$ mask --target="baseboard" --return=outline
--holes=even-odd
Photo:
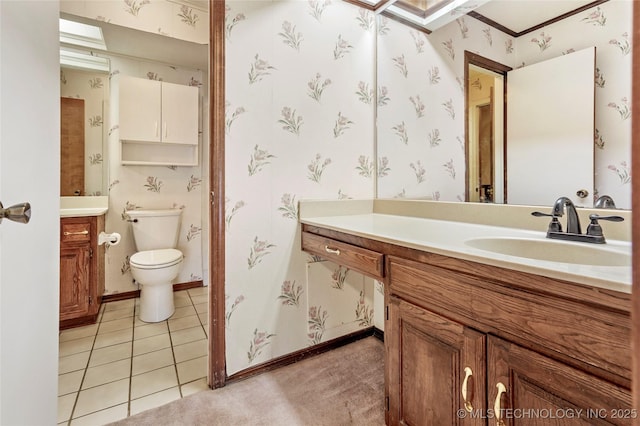
[[[98,316],[98,313],[92,315],[76,318],[64,320],[59,320],[59,329],[60,331],[72,328],[88,325],[95,324]]]
[[[298,362],[304,359],[332,350],[364,338],[377,335],[374,326],[336,338],[283,356],[282,356],[238,372],[226,377],[225,384],[243,380],[256,375]]]
[[[102,303],[129,299],[136,298],[140,296],[140,290],[131,291],[119,293],[107,294],[102,296]],[[173,284],[173,292],[194,288],[203,287],[203,281],[195,281],[183,283],[179,283]]]
[[[373,332],[373,336],[384,342],[384,331],[376,327],[374,327]]]

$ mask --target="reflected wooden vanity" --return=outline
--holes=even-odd
[[[453,257],[310,224],[302,222],[302,249],[385,282],[386,424],[429,425],[496,425],[545,424],[584,425],[600,424],[629,425],[638,414],[631,410],[631,345],[630,294]]]

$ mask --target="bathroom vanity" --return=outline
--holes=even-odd
[[[92,323],[96,321],[105,287],[104,267],[105,251],[104,244],[98,245],[98,235],[104,231],[106,206],[89,205],[91,197],[74,197],[79,199],[62,203],[60,223],[60,329]]]
[[[631,398],[630,267],[625,266],[631,245],[611,241],[610,247],[602,248],[602,265],[583,265],[579,259],[560,262],[542,259],[532,259],[476,249],[466,242],[488,235],[533,241],[540,237],[535,231],[495,226],[371,212],[352,212],[334,215],[327,209],[317,216],[307,216],[301,203],[302,249],[385,282],[385,320],[387,424],[436,425],[606,424],[627,425],[638,415],[632,408]],[[516,215],[524,211],[521,206],[490,206],[494,208],[516,209]],[[558,247],[570,252],[575,243]],[[547,223],[540,222],[539,227],[542,231]]]

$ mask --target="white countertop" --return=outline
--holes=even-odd
[[[60,198],[60,217],[72,217],[95,216],[99,216],[105,214],[108,210],[108,196],[79,196],[69,197],[65,196]]]
[[[564,245],[570,250],[573,245],[592,245],[622,256],[631,254],[631,243],[627,241],[613,240],[608,239],[605,245],[553,240],[546,239],[546,232],[480,224],[468,223],[391,214],[370,213],[333,215],[310,217],[301,216],[300,222],[392,244],[510,269],[612,290],[631,294],[632,271],[630,266],[601,266],[547,261],[496,253],[471,247],[464,242],[470,238],[494,237],[538,239]],[[546,223],[540,226],[546,229]]]

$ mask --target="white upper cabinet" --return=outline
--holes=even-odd
[[[119,83],[119,133],[122,144],[122,164],[190,165],[197,165],[199,130],[199,89],[195,87],[126,76],[121,76]]]

